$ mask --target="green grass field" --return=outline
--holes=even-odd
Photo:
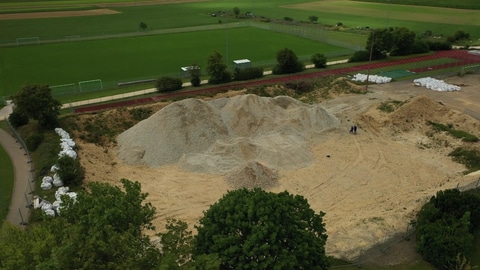
[[[300,59],[308,59],[315,52],[327,54],[341,51],[348,55],[351,51],[340,47],[317,42],[312,40],[250,27],[237,28],[207,31],[101,40],[66,43],[58,43],[33,46],[7,47],[0,51],[0,65],[3,71],[0,76],[2,82],[0,96],[9,95],[19,90],[25,82],[45,83],[51,86],[73,83],[86,80],[101,79],[106,84],[114,85],[118,82],[132,81],[159,77],[163,75],[180,76],[180,67],[196,63],[202,67],[206,67],[206,58],[215,50],[221,53],[224,57],[230,63],[235,59],[250,59],[254,65],[273,65],[276,56],[276,52],[286,47],[292,49]]]
[[[352,30],[358,26],[365,27],[405,26],[419,33],[430,30],[435,34],[441,33],[448,35],[459,29],[469,32],[474,40],[479,38],[480,14],[479,10],[462,10],[389,4],[352,1],[304,1],[298,0],[262,1],[248,0],[237,2],[222,0],[178,4],[118,6],[108,7],[120,13],[110,15],[40,19],[0,20],[0,44],[15,44],[17,38],[39,37],[41,41],[56,40],[63,43],[34,46],[15,46],[5,47],[0,50],[0,96],[7,96],[19,90],[24,83],[46,83],[52,86],[79,82],[85,80],[102,79],[108,89],[120,82],[156,78],[163,75],[179,75],[179,67],[196,63],[204,67],[207,56],[214,50],[220,51],[225,60],[248,58],[256,65],[271,66],[275,63],[275,52],[286,47],[293,50],[300,58],[307,59],[314,53],[323,53],[329,56],[338,56],[338,52],[350,53],[346,49],[287,35],[260,30],[249,27],[225,30],[227,23],[242,23],[244,19],[234,18],[232,8],[239,7],[242,15],[248,11],[258,16],[281,20],[286,16],[298,21],[307,21],[310,15],[319,16],[318,24],[331,25],[341,22]],[[90,9],[97,1],[68,1],[16,2],[1,0],[0,5],[0,14],[15,11],[35,11],[39,8],[59,10]],[[362,47],[367,36],[345,31],[328,31],[327,40],[348,43],[355,43]],[[184,31],[193,31],[192,26],[220,28],[215,31],[198,31],[185,33],[154,35],[160,33],[168,33],[180,28]],[[106,38],[114,35],[134,35],[130,37],[103,40],[79,41],[75,40],[95,36]],[[213,17],[209,13],[217,13],[225,9],[232,15],[227,18],[221,16]],[[145,31],[139,32],[139,22],[145,22],[148,26]],[[110,0],[105,2],[123,2]]]

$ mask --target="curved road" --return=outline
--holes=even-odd
[[[0,128],[0,143],[10,157],[14,170],[14,184],[12,196],[7,217],[7,220],[12,224],[18,226],[25,226],[30,214],[28,206],[32,199],[31,191],[33,186],[30,176],[31,165],[25,151],[12,135]],[[5,115],[0,115],[0,119],[4,119]]]

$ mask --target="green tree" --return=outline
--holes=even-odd
[[[395,27],[392,33],[393,37],[393,45],[391,51],[391,55],[408,55],[412,53],[414,48],[416,34],[412,31],[405,27]]]
[[[147,25],[145,22],[140,22],[139,27],[142,31],[146,30],[148,26]]]
[[[325,245],[327,237],[323,220],[324,213],[315,214],[304,197],[291,195],[287,191],[277,194],[257,189],[252,190],[242,189],[229,192],[207,210],[197,226],[198,233],[196,236],[194,256],[209,254],[217,254],[221,262],[221,269],[327,269],[329,264],[325,252]]]
[[[58,175],[63,182],[67,186],[77,186],[81,185],[85,177],[84,169],[80,164],[79,160],[66,155],[64,155],[59,158],[57,162],[58,168]]]
[[[423,257],[427,261],[440,268],[445,266],[455,264],[458,254],[462,254],[469,255],[473,250],[473,230],[479,227],[480,218],[480,197],[474,194],[461,192],[456,189],[451,189],[437,192],[436,197],[432,197],[428,203],[424,205],[418,214],[416,225],[417,241],[417,250]]]
[[[233,79],[231,74],[227,69],[227,67],[223,60],[222,56],[219,52],[215,51],[207,57],[207,73],[208,73],[210,77],[209,79],[209,83],[216,84],[224,83],[229,82]]]
[[[235,17],[239,17],[238,16],[240,13],[240,9],[238,7],[234,7],[233,10],[233,11],[235,15]]]
[[[143,203],[148,194],[141,193],[141,185],[137,182],[132,182],[126,179],[122,179],[123,190],[119,187],[103,183],[92,182],[88,184],[85,191],[78,193],[76,201],[65,196],[59,216],[46,219],[45,224],[55,237],[56,245],[51,248],[51,253],[49,257],[56,269],[150,269],[159,264],[160,252],[155,248],[146,234],[146,231],[155,229],[151,222],[155,213],[155,208],[149,203]]]
[[[29,116],[24,112],[20,111],[16,108],[14,108],[8,119],[12,126],[16,128],[24,125],[28,124],[29,120]]]
[[[200,67],[196,64],[193,64],[191,69],[189,69],[190,78],[190,82],[192,86],[196,87],[200,86],[201,82],[201,71]]]
[[[52,97],[50,88],[48,85],[32,84],[28,84],[23,87],[21,91],[11,97],[19,113],[22,113],[35,120],[38,120],[39,126],[46,129],[52,129],[56,127],[59,113],[60,113],[61,103]]]
[[[371,55],[372,60],[381,59],[386,58],[392,49],[394,40],[392,33],[392,28],[386,28],[384,29],[376,29],[370,32],[367,42],[366,49]]]
[[[316,23],[318,20],[318,16],[317,16],[312,15],[308,17],[308,18],[311,23]]]
[[[279,51],[276,56],[277,62],[273,69],[273,73],[276,74],[287,74],[299,72],[305,70],[305,67],[302,62],[298,60],[298,58],[295,53],[291,50],[287,48],[286,48]]]
[[[314,64],[315,68],[325,68],[327,65],[327,59],[325,55],[323,54],[317,53],[313,55],[312,54],[311,61]]]

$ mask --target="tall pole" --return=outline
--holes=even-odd
[[[370,65],[372,60],[373,48],[375,37],[375,30],[373,30],[372,35],[370,50],[369,61],[369,65],[367,71],[366,86],[365,90],[368,91],[369,80],[370,70]]]
[[[229,66],[228,45],[228,11],[226,11],[226,58],[227,70]]]

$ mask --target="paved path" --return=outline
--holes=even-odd
[[[11,159],[14,170],[14,185],[12,197],[12,200],[9,207],[9,211],[7,216],[7,220],[14,225],[19,226],[25,225],[24,222],[28,221],[29,211],[27,199],[31,202],[32,195],[29,194],[33,185],[30,178],[31,174],[30,172],[31,168],[30,162],[25,154],[25,151],[12,135],[0,128],[0,144],[5,150]]]

